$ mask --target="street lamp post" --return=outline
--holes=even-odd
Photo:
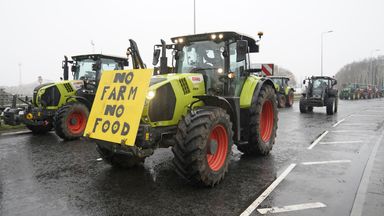
[[[323,76],[323,38],[324,34],[331,33],[334,31],[330,30],[329,31],[323,32],[321,34],[321,76]]]
[[[196,0],[193,1],[194,7],[194,17],[193,15],[194,21],[194,34],[196,34]]]

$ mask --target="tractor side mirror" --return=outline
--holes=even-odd
[[[239,62],[244,61],[246,58],[248,43],[246,40],[238,40],[236,44],[237,56],[236,61]]]
[[[303,84],[307,83],[306,82],[306,80],[303,80]]]
[[[123,62],[123,66],[129,66],[129,62],[130,61],[126,60]]]
[[[62,62],[63,76],[65,80],[68,80],[68,67],[69,69],[68,64],[68,60],[67,56],[64,56],[64,61]]]
[[[336,85],[337,84],[337,80],[332,80],[332,86]]]
[[[73,65],[71,67],[71,72],[74,73],[76,72],[76,67],[77,66]]]
[[[153,55],[153,60],[152,64],[155,65],[157,65],[158,64],[161,51],[160,49],[155,49]]]

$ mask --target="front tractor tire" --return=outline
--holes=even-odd
[[[278,117],[278,113],[276,101],[276,95],[273,88],[269,85],[264,85],[258,95],[254,93],[253,96],[250,109],[250,115],[249,134],[248,143],[246,144],[239,145],[238,148],[240,151],[247,155],[268,155],[272,148],[275,142],[277,127]]]
[[[278,107],[280,108],[284,108],[286,107],[287,99],[286,101],[286,96],[282,94],[277,93],[279,94],[277,94]]]
[[[32,134],[37,135],[39,135],[47,133],[52,130],[53,126],[51,122],[46,123],[48,124],[42,125],[26,125],[26,126],[30,131],[31,129]]]
[[[224,109],[215,107],[205,106],[192,111],[182,118],[178,126],[177,132],[175,136],[175,144],[172,150],[174,154],[173,162],[177,173],[191,182],[198,185],[207,186],[213,186],[217,184],[223,179],[225,174],[228,170],[229,159],[233,142],[233,137],[232,124],[229,116]]]
[[[337,112],[337,100],[334,98],[328,98],[326,102],[326,111],[327,115],[332,115]]]
[[[61,138],[65,140],[74,140],[79,138],[83,135],[86,125],[89,114],[89,110],[87,106],[82,103],[74,102],[70,102],[61,107],[57,112],[54,119],[55,133]]]

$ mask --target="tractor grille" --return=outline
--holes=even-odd
[[[73,92],[74,91],[70,83],[65,83],[64,86],[68,93]]]
[[[190,90],[188,86],[187,82],[185,78],[183,78],[179,80],[181,86],[184,94],[185,95],[190,93]]]
[[[176,97],[174,92],[170,83],[168,83],[158,88],[156,92],[156,96],[150,101],[149,106],[149,117],[153,122],[171,120],[173,117],[175,109],[176,101]]]
[[[57,87],[55,86],[53,86],[46,89],[44,94],[41,97],[41,98],[40,102],[43,107],[50,106],[57,106],[60,100],[60,96],[61,96],[59,91]]]

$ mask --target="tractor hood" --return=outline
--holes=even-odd
[[[174,118],[174,116],[183,116],[179,114],[187,111],[187,106],[194,100],[193,96],[201,95],[205,95],[205,88],[204,79],[202,74],[192,73],[178,74],[170,73],[172,74],[156,75],[151,78],[150,85],[146,99],[143,112],[142,119],[143,122],[151,124],[153,126],[175,125],[179,120],[178,118]]]
[[[51,108],[60,106],[60,102],[61,100],[70,96],[74,95],[77,90],[83,87],[84,84],[82,80],[72,80],[68,81],[64,81],[53,83],[48,83],[37,86],[34,90],[33,93],[32,103],[34,106],[41,107]]]

